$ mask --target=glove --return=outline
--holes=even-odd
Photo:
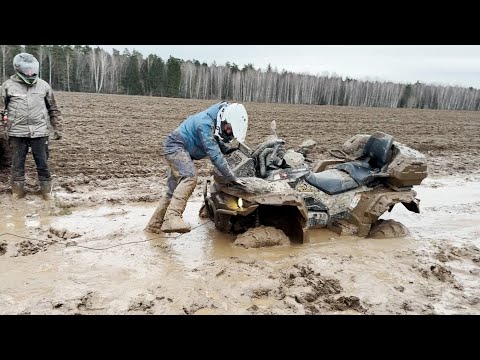
[[[59,140],[63,137],[62,136],[61,132],[57,131],[54,131],[53,138],[55,140]]]
[[[240,143],[235,137],[231,142],[230,140],[229,146],[233,149],[238,149],[240,147]]]
[[[237,179],[233,181],[232,184],[238,186],[242,188],[245,188],[247,186],[247,182],[243,180],[239,179]]]

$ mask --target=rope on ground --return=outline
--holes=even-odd
[[[180,234],[176,236],[156,236],[148,239],[142,240],[123,243],[110,246],[102,248],[96,248],[82,245],[74,244],[67,245],[70,243],[52,241],[52,240],[39,239],[22,236],[11,233],[1,233],[0,237],[9,235],[28,240],[50,243],[54,243],[61,244],[67,246],[71,246],[83,248],[91,250],[101,251],[125,245],[142,243],[158,239],[176,239],[186,234]],[[208,221],[193,228],[192,230],[196,229],[207,224]]]

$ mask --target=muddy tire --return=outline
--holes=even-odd
[[[206,214],[209,219],[214,220],[214,214],[216,209],[214,204],[212,200],[210,199],[206,199],[204,204],[202,207],[201,212],[203,208],[203,210]]]
[[[404,225],[399,222],[392,220],[378,220],[371,228],[368,237],[376,239],[398,238],[403,237],[409,234],[408,229]]]
[[[217,230],[224,232],[229,232],[232,228],[231,215],[217,213],[215,205],[211,199],[207,199],[205,203],[202,206],[199,212],[199,216],[203,218],[209,218],[213,221],[215,226]]]
[[[249,229],[244,233],[237,236],[237,238],[234,243],[235,246],[241,246],[245,248],[256,248],[263,247],[278,246],[285,245],[291,243],[288,237],[282,230],[269,226],[263,226],[262,226]]]
[[[229,215],[215,213],[214,219],[215,227],[220,231],[224,232],[228,232],[232,229],[232,225],[230,221],[231,216]]]

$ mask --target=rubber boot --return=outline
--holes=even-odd
[[[160,200],[160,202],[149,222],[144,230],[149,232],[156,233],[160,233],[163,222],[167,208],[170,203],[171,198],[166,196],[163,196]]]
[[[13,181],[12,184],[12,197],[15,199],[19,199],[24,197],[25,196],[24,185],[24,181]]]
[[[43,199],[47,201],[51,199],[51,182],[49,181],[39,181],[40,187],[40,191],[43,198]]]
[[[164,221],[160,230],[165,233],[170,233],[174,232],[179,233],[185,233],[191,231],[191,226],[187,223],[183,221],[182,216],[187,204],[187,202],[194,190],[196,185],[196,177],[186,177],[177,186],[173,194],[172,199],[166,211]]]

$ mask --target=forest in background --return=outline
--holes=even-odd
[[[184,60],[171,56],[165,60],[153,54],[145,56],[138,52],[114,50],[111,54],[98,47],[79,45],[0,45],[0,77],[2,83],[14,73],[12,62],[15,55],[23,51],[28,52],[36,56],[40,64],[39,76],[50,83],[54,90],[65,91],[189,98],[194,99],[223,99],[231,101],[298,104],[353,106],[455,110],[469,110],[478,111],[480,107],[480,90],[472,87],[447,86],[421,83],[408,84],[380,81],[358,80],[327,73],[320,75],[302,74],[279,70],[269,65],[266,69],[256,69],[252,63],[241,67],[234,63],[227,63],[223,65],[201,63],[197,60]]]

